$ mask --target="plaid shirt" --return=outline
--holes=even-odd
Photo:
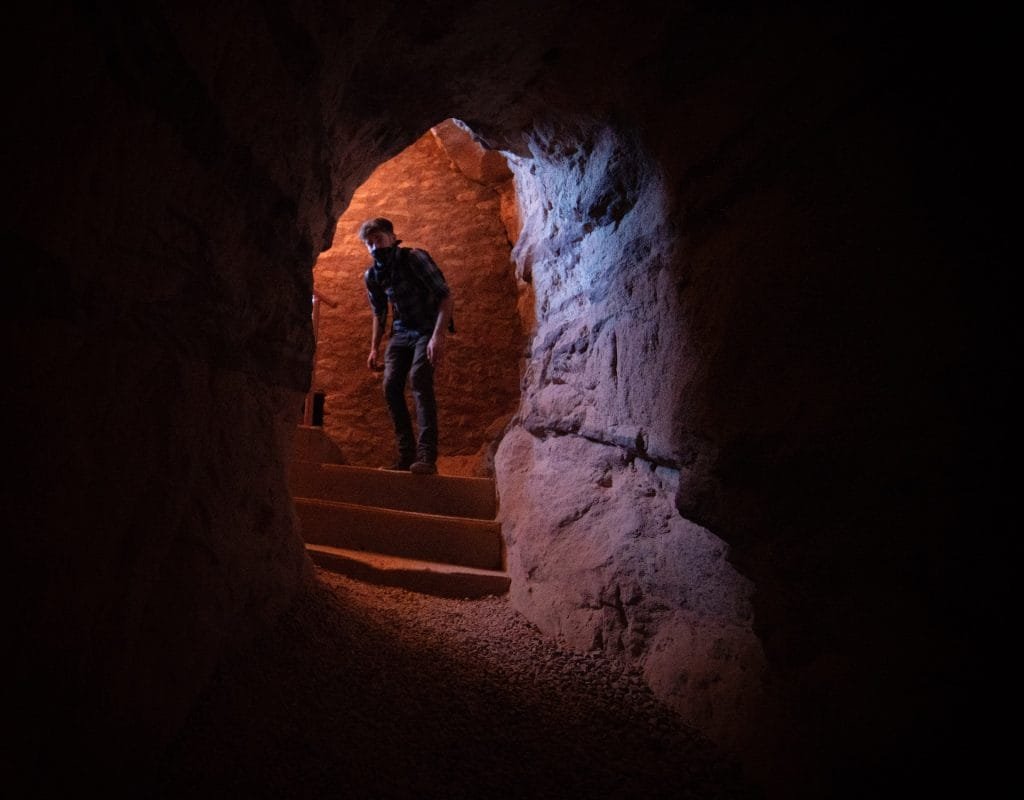
[[[393,331],[405,331],[414,330],[427,335],[434,330],[440,301],[451,292],[441,271],[428,253],[421,249],[399,247],[393,263],[389,269],[381,268],[375,263],[366,270],[364,277],[369,302],[375,316],[379,318],[382,326],[386,323],[389,304],[393,311]]]

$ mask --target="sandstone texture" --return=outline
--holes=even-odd
[[[392,445],[376,375],[364,365],[371,324],[359,277],[368,260],[354,233],[365,216],[390,215],[405,243],[431,250],[455,287],[457,332],[441,383],[446,468],[496,478],[515,611],[564,648],[609,659],[644,679],[660,701],[741,758],[773,798],[878,797],[903,784],[968,792],[986,771],[962,733],[983,730],[1003,668],[983,658],[1011,627],[1004,456],[986,452],[1005,440],[1009,329],[1005,208],[995,200],[1016,146],[998,116],[1007,107],[1010,48],[998,13],[607,2],[242,3],[220,5],[49,4],[20,14],[9,68],[6,357],[10,471],[12,712],[22,733],[12,760],[41,765],[72,751],[111,771],[160,752],[184,727],[206,686],[258,636],[287,623],[312,573],[285,480],[307,393],[325,392],[325,431],[351,463],[388,463]]]

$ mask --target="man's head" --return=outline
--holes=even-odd
[[[359,236],[371,254],[376,250],[394,246],[398,241],[394,234],[394,229],[391,221],[382,217],[366,220],[359,228]]]

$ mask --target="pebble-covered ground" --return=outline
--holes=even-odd
[[[500,596],[476,600],[451,600],[362,583],[316,568],[317,580],[289,617],[246,658],[227,666],[204,698],[180,739],[147,775],[139,797],[456,799],[513,798],[653,798],[735,800],[761,797],[723,755],[656,701],[642,679],[596,654],[573,654],[541,635]]]

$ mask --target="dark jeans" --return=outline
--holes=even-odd
[[[393,331],[386,348],[384,374],[384,394],[396,435],[400,459],[407,463],[417,460],[436,463],[438,435],[437,411],[434,387],[434,371],[427,356],[427,345],[431,336],[413,331]],[[405,396],[407,378],[411,384],[412,393],[415,403],[419,436],[417,441],[414,435],[411,419]]]

